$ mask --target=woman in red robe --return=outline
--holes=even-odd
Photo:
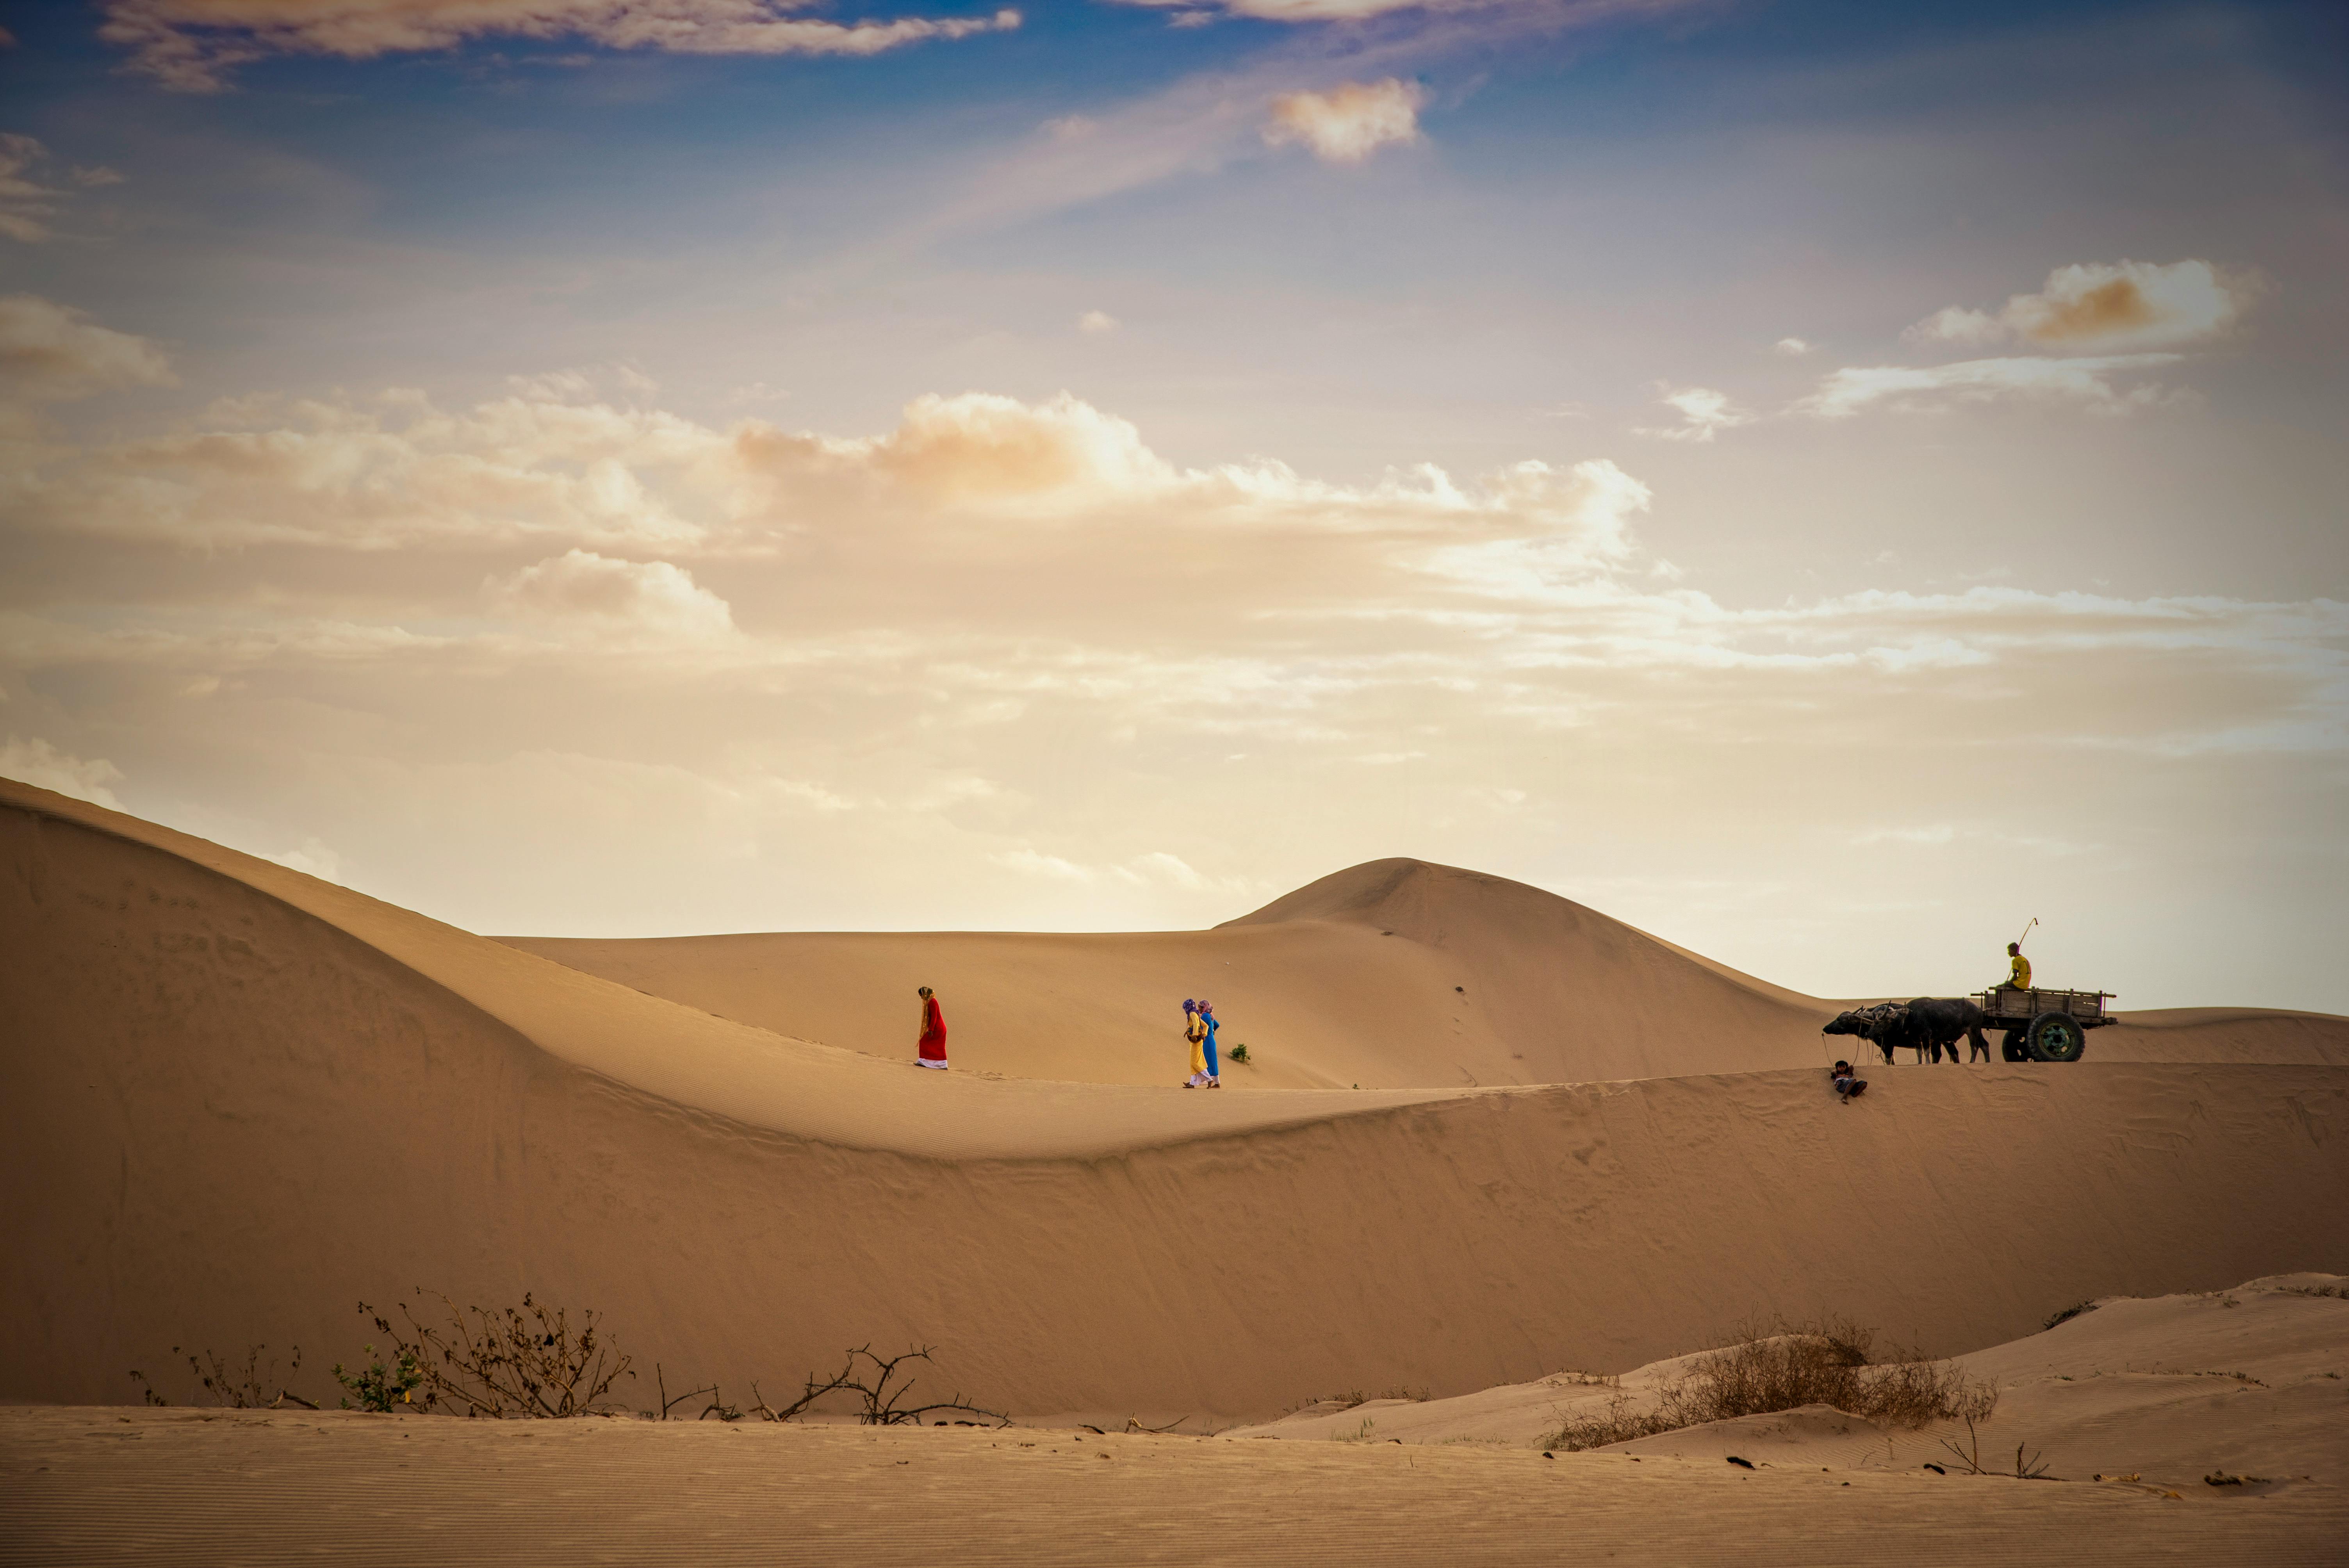
[[[917,1046],[917,1066],[940,1070],[947,1070],[947,1032],[940,1006],[931,988],[925,985],[917,988],[917,994],[922,1000],[922,1023]]]

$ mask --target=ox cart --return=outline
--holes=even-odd
[[[2114,994],[1999,986],[1983,991],[1978,998],[1986,1028],[2004,1030],[2001,1054],[2006,1061],[2070,1062],[2078,1060],[2084,1053],[2086,1031],[2116,1022],[2105,1006]]]

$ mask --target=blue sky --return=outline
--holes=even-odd
[[[1850,993],[1951,987],[1937,968],[2014,912],[1961,870],[1986,856],[2054,857],[2083,958],[2165,1000],[2349,1004],[2317,933],[2341,918],[2349,330],[2343,15],[2333,5],[1462,5],[1295,22],[1114,4],[1022,6],[1019,25],[850,57],[616,49],[587,35],[655,11],[701,29],[850,14],[726,0],[509,5],[517,26],[423,49],[377,46],[434,15],[434,0],[230,1],[244,30],[192,27],[186,0],[10,7],[0,85],[18,191],[0,202],[1,363],[10,367],[0,679],[10,765],[483,929],[632,931],[795,925],[1161,925],[1214,920],[1351,860],[1414,852],[1527,878],[1787,983]],[[160,77],[100,25],[249,57]],[[2243,993],[2181,977],[2220,911]],[[2126,295],[2129,323],[2064,327],[2099,289]],[[988,18],[992,8],[938,5],[873,15]]]

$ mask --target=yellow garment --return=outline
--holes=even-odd
[[[1191,1047],[1191,1067],[1194,1076],[1205,1076],[1206,1072],[1205,1051],[1206,1026],[1195,1014],[1187,1023],[1185,1034]]]
[[[2015,988],[2028,990],[2032,985],[2032,970],[2029,959],[2017,953],[2011,957],[2011,974],[2009,985]]]

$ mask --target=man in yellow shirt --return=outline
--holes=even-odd
[[[2010,987],[2020,990],[2032,989],[2032,969],[2029,960],[2022,954],[2019,943],[2010,943],[2007,951],[2010,956],[2010,977],[2007,983]]]

